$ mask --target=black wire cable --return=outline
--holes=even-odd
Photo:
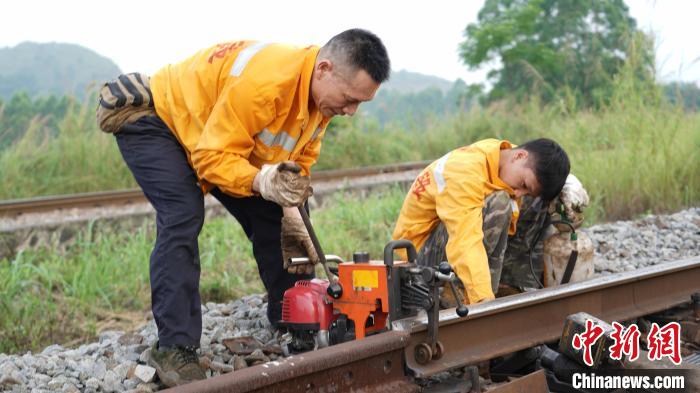
[[[546,224],[546,215],[542,227],[538,232],[529,248],[529,252],[528,253],[530,268],[532,276],[538,285],[540,289],[545,287],[544,286],[537,276],[534,270],[534,266],[532,256],[533,251],[540,239],[545,230],[550,226],[548,225],[563,224],[569,226],[571,229],[572,234],[576,234],[575,228],[573,226],[568,220],[560,220],[550,221]]]

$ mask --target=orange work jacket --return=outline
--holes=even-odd
[[[310,109],[310,85],[315,62],[319,50],[317,46],[299,47],[250,41],[238,41],[220,44],[200,51],[182,62],[164,67],[153,76],[150,82],[157,115],[168,125],[184,148],[205,192],[216,186],[226,193],[239,197],[253,195],[252,182],[262,165],[289,160],[297,162],[302,168],[302,175],[309,175],[311,167],[317,160],[325,130],[330,119],[325,117],[316,109]]]

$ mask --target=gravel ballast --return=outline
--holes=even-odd
[[[0,390],[14,392],[150,392],[162,389],[152,368],[147,365],[150,348],[157,338],[155,323],[150,319],[143,327],[134,332],[107,331],[100,334],[99,341],[72,348],[65,348],[60,345],[50,345],[40,353],[12,354],[0,354]],[[656,264],[700,255],[700,208],[692,208],[670,215],[651,215],[638,220],[617,222],[598,225],[583,230],[592,238],[596,250],[595,259],[595,273],[603,275],[632,270]],[[200,363],[207,368],[207,376],[214,376],[264,362],[273,361],[281,356],[278,334],[271,329],[266,317],[266,304],[264,295],[252,295],[224,304],[208,303],[202,307],[203,317],[203,332],[201,342]],[[230,348],[236,348],[237,338],[247,343],[247,351],[234,354]]]

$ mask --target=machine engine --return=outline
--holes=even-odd
[[[368,253],[354,253],[352,262],[343,262],[338,256],[325,256],[328,261],[334,260],[338,263],[336,271],[326,270],[327,274],[336,274],[328,280],[315,279],[299,281],[284,293],[282,308],[282,321],[277,325],[287,330],[283,349],[288,352],[302,352],[357,339],[388,330],[392,321],[416,315],[421,308],[428,313],[429,329],[435,333],[424,348],[428,360],[439,358],[442,349],[437,339],[437,332],[439,304],[439,287],[448,282],[457,299],[453,282],[454,276],[448,263],[444,262],[439,268],[417,266],[415,247],[407,239],[389,242],[385,248],[383,261],[370,261]],[[410,262],[400,261],[394,262],[395,249],[405,249]],[[457,313],[463,316],[467,314],[467,308],[460,304]]]
[[[329,346],[329,328],[334,318],[332,301],[326,293],[329,286],[329,281],[315,278],[311,280],[301,280],[296,282],[295,286],[287,290],[284,295],[282,307],[282,321],[277,325],[293,333],[289,345],[294,352],[301,352]]]

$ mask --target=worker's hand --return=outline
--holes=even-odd
[[[286,207],[298,206],[305,202],[313,193],[310,183],[310,177],[300,175],[301,167],[297,164],[291,161],[286,161],[272,165],[264,165],[256,176],[254,184],[264,199],[275,202],[281,206]]]
[[[589,197],[585,189],[581,183],[573,174],[569,174],[562,190],[558,197],[554,200],[550,206],[550,211],[553,220],[558,220],[567,219],[576,229],[580,226],[584,220],[583,209],[589,205]],[[557,225],[557,227],[560,231],[567,232],[571,230],[567,226]],[[562,216],[562,212],[565,217]]]
[[[290,273],[297,274],[310,274],[314,271],[314,267],[320,260],[301,217],[291,216],[283,216],[282,221],[281,243],[283,259],[284,263],[283,267]],[[290,259],[294,257],[309,257],[310,264],[290,266]]]

